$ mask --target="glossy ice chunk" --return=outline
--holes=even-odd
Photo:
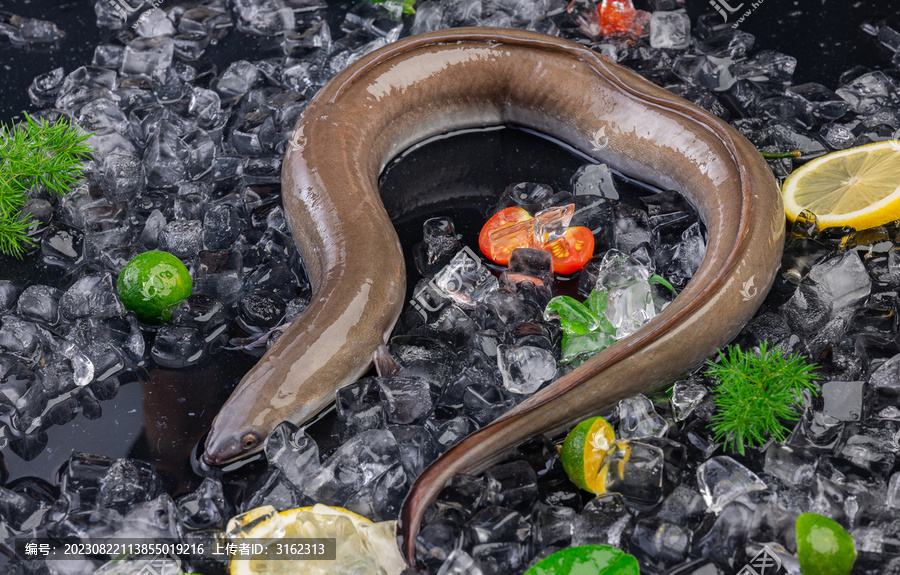
[[[505,388],[513,393],[524,394],[534,393],[540,386],[551,379],[556,372],[556,363],[552,354],[544,349],[531,346],[515,346],[506,344],[498,346],[497,360]]]
[[[862,381],[831,381],[821,384],[821,394],[824,402],[823,413],[842,421],[859,421],[864,417],[865,409],[866,384]]]
[[[619,193],[615,185],[612,173],[606,164],[588,164],[579,168],[577,172],[572,176],[571,181],[573,190],[576,195],[592,195],[599,196],[613,200],[619,200]]]
[[[794,485],[804,487],[809,485],[816,471],[817,459],[812,453],[804,449],[776,443],[772,443],[767,449],[765,458],[764,471],[780,480],[787,486]]]
[[[436,274],[433,283],[444,295],[465,309],[472,309],[480,299],[489,293],[498,289],[497,279],[483,265],[480,258],[476,256],[469,249],[464,249],[456,254],[446,266]]]
[[[538,478],[533,468],[525,461],[519,460],[504,464],[496,465],[488,469],[484,474],[486,482],[485,500],[491,504],[525,512],[531,509],[538,495]]]
[[[396,441],[390,431],[374,429],[364,431],[347,441],[333,453],[323,465],[321,469],[309,482],[305,488],[305,493],[320,503],[340,506],[350,497],[400,461],[399,449]]]
[[[164,78],[166,71],[171,64],[174,52],[174,45],[171,38],[163,37],[156,37],[152,38],[136,38],[126,45],[120,70],[122,75],[146,75],[160,80]]]
[[[635,441],[622,440],[617,442],[607,453],[601,473],[605,474],[607,491],[621,494],[630,505],[640,509],[654,506],[662,499],[663,491],[664,454],[659,447]]]
[[[851,251],[842,256],[833,258],[813,266],[809,273],[809,279],[815,283],[818,293],[822,299],[831,305],[833,315],[844,315],[863,302],[871,292],[872,282],[857,251]]]
[[[532,292],[538,295],[543,306],[553,295],[553,284],[552,255],[548,252],[541,250],[529,248],[518,248],[512,251],[507,269],[501,275],[499,279],[500,287],[507,288],[523,297]]]
[[[269,465],[276,468],[296,487],[302,489],[320,468],[318,447],[314,440],[290,422],[283,422],[274,429],[265,440],[264,451]]]
[[[650,43],[653,48],[681,49],[685,48],[689,45],[691,28],[689,15],[682,12],[669,12],[659,11],[653,13],[650,22]]]
[[[445,266],[459,250],[460,246],[453,220],[448,217],[437,217],[426,220],[423,225],[424,241],[414,248],[417,269],[424,275],[430,275]]]
[[[682,421],[688,418],[693,411],[707,395],[707,388],[703,385],[690,379],[675,382],[670,400],[672,405],[676,421]]]
[[[640,394],[620,401],[618,405],[618,421],[616,438],[625,439],[638,439],[644,437],[664,437],[670,425],[655,411],[652,401]]]
[[[479,567],[474,561],[469,554],[460,549],[454,549],[447,557],[437,572],[437,575],[484,575]]]
[[[720,512],[731,502],[741,496],[754,491],[765,489],[767,485],[751,471],[730,457],[726,456],[718,456],[705,461],[697,470],[697,480],[700,491],[710,510],[716,513]]]
[[[616,546],[622,546],[624,542],[622,536],[632,523],[634,518],[631,512],[625,504],[621,495],[617,493],[606,493],[600,495],[587,503],[574,523],[573,528],[572,546],[591,544],[602,544]]]
[[[377,377],[376,382],[379,390],[382,408],[388,422],[398,424],[410,424],[424,419],[432,411],[432,401],[428,382],[424,378],[412,376],[397,376],[393,377]]]

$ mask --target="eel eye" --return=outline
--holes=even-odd
[[[256,446],[258,442],[258,438],[256,434],[252,433],[248,433],[243,436],[241,441],[241,445],[244,450],[249,450]]]

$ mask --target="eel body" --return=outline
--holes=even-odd
[[[696,274],[672,304],[635,334],[611,346],[446,452],[417,479],[403,506],[397,530],[403,552],[411,563],[414,557],[414,542],[425,509],[453,473],[476,473],[499,459],[511,447],[534,434],[558,432],[628,396],[647,391],[692,369],[735,336],[763,300],[778,270],[784,238],[784,217],[779,190],[770,170],[754,147],[724,122],[577,44],[535,32],[488,28],[459,28],[415,36],[380,49],[349,66],[320,91],[299,119],[283,167],[283,201],[290,226],[313,280],[314,301],[241,382],[216,419],[206,445],[206,461],[218,465],[259,449],[261,440],[283,419],[301,423],[333,400],[335,390],[358,377],[368,366],[374,350],[385,341],[401,310],[405,288],[404,260],[399,242],[378,193],[377,180],[388,161],[413,144],[443,132],[510,123],[541,131],[640,180],[683,192],[699,211],[708,232],[707,254]]]

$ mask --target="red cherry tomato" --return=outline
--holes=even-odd
[[[547,245],[546,250],[550,252],[553,257],[553,272],[562,275],[568,275],[580,270],[593,255],[594,247],[594,236],[588,228],[580,226],[569,227],[563,237]]]
[[[491,239],[490,234],[495,231],[510,225],[532,219],[531,215],[527,210],[517,207],[508,207],[494,214],[483,227],[479,236],[479,248],[485,256],[496,263],[502,265],[508,265],[512,250],[518,247],[527,247],[528,243],[520,244],[516,243],[513,238],[505,238],[510,241],[496,242]]]

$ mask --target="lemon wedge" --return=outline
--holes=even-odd
[[[395,535],[396,521],[375,522],[342,508],[318,504],[314,506],[292,509],[278,513],[270,506],[256,508],[231,519],[226,529],[229,539],[235,543],[243,539],[270,540],[269,548],[280,541],[288,542],[290,538],[334,538],[336,542],[336,559],[326,560],[294,559],[274,559],[257,558],[233,560],[230,565],[230,575],[279,575],[284,574],[325,575],[342,571],[338,568],[345,568],[349,571],[374,575],[398,575],[406,566],[397,546]]]
[[[893,140],[870,144],[831,153],[811,161],[794,171],[783,184],[782,191],[786,215],[793,222],[804,209],[816,215],[820,228],[849,226],[858,230],[872,228],[900,219],[900,141]]]

